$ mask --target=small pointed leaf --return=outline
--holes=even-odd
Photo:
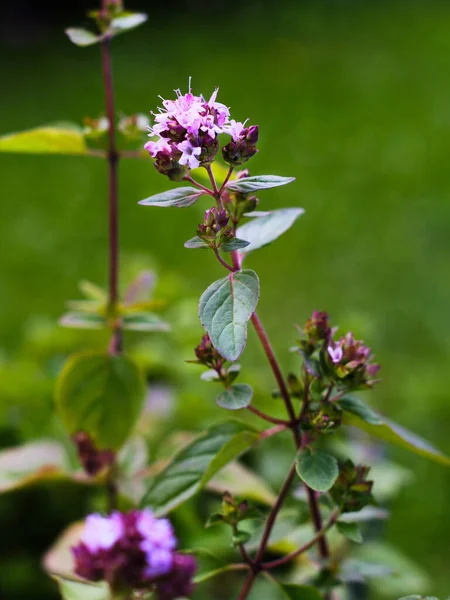
[[[230,275],[213,283],[201,296],[199,304],[199,317],[203,326],[208,333],[214,346],[224,358],[230,361],[236,361],[245,349],[247,333],[247,324],[256,307],[259,297],[259,278],[253,270],[244,270]]]
[[[122,328],[129,330],[146,332],[165,331],[170,331],[170,326],[161,319],[158,315],[150,313],[143,312],[141,313],[130,313],[125,315],[122,320]]]
[[[229,181],[226,185],[227,189],[234,192],[247,193],[251,193],[266,189],[285,185],[295,180],[295,177],[284,177],[273,175],[263,175],[259,176],[255,176],[242,178],[243,179]]]
[[[100,42],[104,37],[100,35],[97,35],[90,31],[82,28],[69,28],[65,30],[65,32],[71,42],[78,46],[82,47],[86,47]]]
[[[62,326],[71,328],[90,329],[100,329],[106,327],[107,323],[104,317],[98,314],[83,312],[74,312],[76,311],[67,313],[60,318],[59,323]]]
[[[271,243],[287,231],[304,212],[302,208],[286,208],[275,210],[267,213],[263,213],[263,216],[256,216],[246,223],[237,229],[236,235],[239,237],[249,241],[249,245],[245,248],[241,249],[240,253],[245,254],[265,246]],[[251,213],[252,218],[255,213]]]
[[[111,23],[111,27],[116,33],[120,33],[137,27],[147,21],[148,15],[144,13],[132,12],[124,11],[112,19]]]
[[[79,282],[79,288],[83,295],[90,300],[105,303],[108,301],[108,296],[105,290],[96,284],[91,282],[87,280],[83,280]]]
[[[234,384],[219,395],[216,401],[219,406],[228,410],[239,410],[245,408],[250,405],[253,395],[253,390],[251,386],[247,384]]]
[[[343,423],[357,427],[387,442],[397,445],[417,454],[444,465],[450,466],[450,458],[437,449],[426,440],[372,410],[358,398],[351,396],[347,396],[338,401],[338,403],[344,411]]]
[[[319,492],[326,492],[331,488],[338,476],[339,470],[337,460],[332,456],[320,450],[312,449],[307,447],[300,451],[297,460],[296,466],[297,472],[301,479],[312,489]]]
[[[250,242],[247,241],[242,239],[236,238],[234,238],[229,241],[224,243],[221,247],[221,251],[222,250],[226,252],[230,252],[244,248],[248,246],[249,246]]]
[[[126,355],[115,355],[99,352],[82,352],[71,356],[65,364],[58,380],[55,393],[57,411],[70,434],[83,431],[89,434],[100,449],[118,450],[128,437],[140,412],[145,395],[146,387],[143,377],[137,365]]]
[[[184,242],[184,247],[190,249],[205,249],[209,248],[208,244],[201,239],[200,237],[196,236]]]
[[[193,205],[203,193],[202,191],[192,187],[179,187],[152,196],[139,202],[139,204],[146,206],[173,207],[171,206],[180,207],[187,207]]]
[[[338,521],[336,524],[337,530],[345,537],[356,543],[361,544],[363,541],[363,537],[361,531],[359,527],[356,523],[351,523]]]

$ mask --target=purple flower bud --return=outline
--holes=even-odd
[[[320,341],[328,341],[331,335],[331,331],[328,314],[324,311],[314,311],[310,319],[305,323],[304,332],[310,343],[314,344]]]
[[[200,343],[195,349],[195,354],[197,358],[200,362],[206,366],[215,370],[220,371],[225,361],[214,347],[212,343],[208,334],[205,334],[202,338]]]
[[[115,461],[115,455],[113,451],[109,450],[98,450],[90,436],[84,432],[78,432],[72,438],[76,446],[79,459],[86,473],[93,476],[100,472],[104,468],[112,465]]]
[[[197,564],[195,558],[188,555],[178,554],[174,554],[174,558],[173,569],[169,577],[157,584],[157,590],[158,600],[175,600],[182,597],[188,597],[194,592],[194,585],[192,580],[197,568]]]

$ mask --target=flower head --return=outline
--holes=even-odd
[[[72,548],[75,561],[75,572],[83,578],[94,581],[105,580],[112,586],[126,586],[132,589],[145,589],[158,590],[158,586],[163,584],[167,587],[167,581],[177,581],[180,577],[180,565],[186,557],[180,562],[176,549],[177,542],[170,522],[166,519],[157,519],[149,509],[133,510],[127,513],[114,512],[106,518],[96,513],[87,517],[79,544]],[[188,574],[185,568],[183,573],[190,577],[183,579],[184,589],[188,591],[192,588],[191,577],[196,568],[194,560]],[[168,591],[163,600],[171,600],[179,596],[169,596]]]
[[[226,133],[232,136],[232,146],[228,153],[234,155],[236,164],[240,164],[257,152],[255,146],[258,135],[258,127],[245,128],[243,124],[231,119],[228,107],[217,101],[218,89],[217,87],[208,100],[201,96],[194,95],[190,88],[188,93],[182,94],[180,90],[175,90],[176,99],[162,99],[162,107],[154,116],[154,124],[149,128],[149,136],[154,138],[144,146],[156,160],[155,165],[160,172],[178,180],[183,178],[187,171],[211,163],[220,145],[217,139],[220,134]],[[180,172],[177,171],[177,165],[181,166]]]

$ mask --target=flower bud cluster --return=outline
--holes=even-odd
[[[196,569],[196,562],[193,557],[179,554],[175,551],[177,543],[171,524],[167,519],[157,519],[149,509],[131,511],[127,513],[114,512],[106,518],[98,514],[93,514],[87,517],[80,542],[72,550],[75,561],[75,573],[81,577],[91,581],[105,580],[113,589],[148,589],[156,592],[157,600],[173,600],[177,598],[190,596],[193,591],[192,578]]]
[[[374,502],[372,494],[373,481],[366,480],[371,467],[360,465],[355,466],[351,460],[347,460],[341,465],[338,478],[330,491],[332,498],[341,508],[342,512],[358,512],[367,505]]]
[[[109,450],[98,450],[90,436],[84,432],[78,432],[72,438],[77,450],[79,459],[85,471],[89,475],[94,476],[105,468],[113,465],[115,461],[115,455],[113,451]]]
[[[299,350],[303,354],[307,370],[315,377],[323,377],[332,380],[341,388],[354,389],[371,387],[377,382],[375,378],[380,366],[373,362],[373,356],[370,349],[361,341],[355,340],[353,334],[349,332],[338,340],[333,339],[337,329],[330,327],[328,315],[324,312],[315,311],[305,325]]]
[[[230,240],[233,236],[232,228],[228,226],[229,222],[229,218],[225,210],[213,207],[205,211],[203,223],[198,226],[197,231],[197,235],[211,246],[218,249],[224,241]]]
[[[204,334],[199,345],[195,349],[194,351],[199,363],[204,365],[220,373],[224,365],[225,360],[214,347],[208,334]]]
[[[155,160],[157,170],[171,179],[179,181],[185,177],[190,169],[194,169],[200,166],[206,166],[212,162],[219,148],[218,134],[227,133],[233,140],[223,148],[225,160],[232,166],[242,164],[257,152],[258,126],[246,127],[242,124],[230,118],[230,110],[223,104],[216,101],[218,90],[217,88],[207,102],[203,96],[196,96],[190,91],[183,95],[180,90],[176,90],[176,100],[162,100],[163,107],[158,114],[154,115],[155,124],[149,129],[151,137],[156,139],[146,143],[145,148]]]

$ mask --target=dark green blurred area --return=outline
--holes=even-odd
[[[232,117],[261,125],[260,152],[250,163],[251,172],[297,176],[294,185],[261,194],[261,209],[301,205],[307,211],[294,228],[271,247],[256,252],[247,263],[259,273],[263,289],[259,310],[286,370],[296,364],[288,350],[295,338],[294,324],[304,322],[314,308],[327,310],[334,322],[370,343],[381,365],[383,381],[370,396],[372,404],[450,453],[449,436],[450,280],[447,275],[450,253],[450,184],[448,162],[450,147],[450,4],[436,1],[349,2],[311,2],[248,3],[204,11],[200,7],[159,10],[146,26],[114,41],[114,63],[118,110],[126,114],[152,111],[159,103],[157,96],[170,97],[174,88],[186,89],[191,75],[195,92],[207,95],[219,84],[219,100],[231,106]],[[78,296],[77,282],[84,278],[103,284],[106,279],[105,165],[97,158],[0,156],[2,202],[0,271],[1,409],[4,416],[3,446],[45,433],[51,407],[51,391],[36,389],[41,373],[23,353],[32,327],[60,317],[66,300]],[[59,120],[78,121],[104,114],[98,48],[79,49],[69,44],[56,25],[49,25],[38,35],[6,37],[2,70],[3,92],[0,131],[5,133]],[[205,205],[186,210],[139,208],[137,201],[173,185],[156,172],[150,161],[127,161],[121,163],[121,243],[124,255],[158,267],[184,283],[189,298],[196,298],[222,272],[208,253],[184,250],[183,241],[193,236]],[[29,560],[43,551],[66,523],[81,516],[87,499],[61,489],[48,488],[0,497],[0,519],[7,531],[0,545],[0,594],[2,598],[50,599],[46,579]],[[414,470],[415,480],[395,501],[385,536],[428,571],[434,586],[426,592],[443,598],[450,593],[448,560],[450,473],[444,468],[387,447],[388,455]],[[198,371],[192,369],[184,380],[204,396],[183,391],[191,404],[182,408],[176,427],[199,428],[219,412],[201,408],[199,423],[195,422],[196,404],[202,406],[213,398],[209,388],[198,388]],[[19,381],[29,377],[29,403],[45,394],[48,405],[25,412],[25,421],[15,414],[13,376]],[[272,382],[252,334],[244,364],[270,388]],[[101,343],[87,334],[85,346]]]

